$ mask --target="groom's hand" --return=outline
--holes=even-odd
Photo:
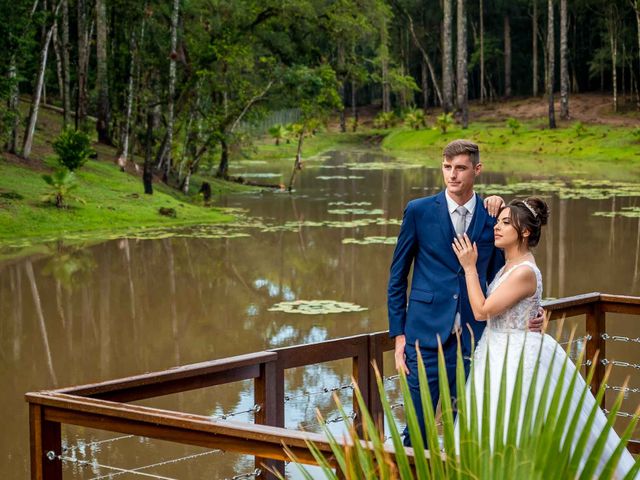
[[[505,203],[502,197],[495,195],[487,197],[484,201],[484,205],[488,212],[490,216],[495,217],[498,215],[500,209]]]
[[[529,320],[528,325],[528,330],[534,332],[538,332],[538,333],[542,332],[545,321],[545,311],[541,306],[538,311],[538,314],[536,318]]]
[[[405,358],[405,349],[406,339],[405,335],[399,335],[395,337],[395,348],[394,355],[396,371],[402,370],[405,374],[409,375],[409,370],[406,365]]]

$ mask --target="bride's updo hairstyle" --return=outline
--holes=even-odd
[[[549,209],[546,203],[541,199],[537,197],[529,197],[524,200],[512,200],[505,208],[509,208],[511,215],[511,222],[518,234],[519,241],[524,242],[526,238],[522,235],[525,230],[529,230],[529,235],[526,239],[528,248],[534,247],[539,243],[541,231],[541,226],[546,225],[549,215]]]

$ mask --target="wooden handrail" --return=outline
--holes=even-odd
[[[129,401],[155,397],[200,388],[243,380],[256,378],[260,376],[260,365],[277,359],[277,354],[270,352],[258,352],[171,368],[166,370],[142,374],[115,380],[55,390],[55,392],[120,401]]]
[[[156,438],[211,448],[216,448],[254,455],[258,466],[265,464],[283,472],[284,445],[288,446],[303,462],[315,463],[306,446],[307,439],[313,441],[323,453],[332,454],[325,436],[281,428],[285,424],[284,399],[284,370],[320,363],[344,359],[352,359],[352,373],[374,418],[382,419],[382,409],[372,367],[373,363],[383,372],[383,353],[394,349],[394,340],[384,331],[307,344],[285,347],[194,364],[114,380],[36,393],[26,393],[25,398],[29,404],[30,418],[32,479],[60,480],[63,476],[60,459],[46,460],[48,451],[59,453],[61,449],[61,424],[65,423]],[[121,403],[248,379],[254,379],[254,400],[261,407],[255,416],[255,424],[226,421],[215,421],[208,417]],[[592,337],[587,344],[587,359],[598,352],[601,360],[605,355],[606,343],[602,335],[606,330],[606,312],[640,315],[640,297],[620,296],[594,292],[545,302],[543,306],[550,314],[550,319],[586,315],[586,333]],[[592,388],[597,390],[603,378],[605,366],[598,362]],[[640,453],[640,442],[632,441],[628,446],[633,453]],[[261,478],[271,478],[270,474],[264,473]],[[393,448],[389,447],[388,454],[393,455]]]

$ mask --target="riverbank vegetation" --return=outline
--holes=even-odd
[[[430,166],[439,165],[442,150],[446,144],[456,138],[465,137],[480,144],[484,165],[489,171],[516,172],[521,174],[583,176],[628,180],[640,176],[640,132],[636,127],[586,124],[576,121],[551,131],[540,128],[540,120],[519,120],[511,118],[501,123],[484,121],[472,122],[466,130],[454,125],[444,133],[436,126],[415,130],[406,126],[389,130],[382,142],[382,147],[391,154],[403,157],[418,158]]]
[[[439,151],[445,142],[460,135],[478,140],[494,167],[524,171],[559,171],[556,165],[587,162],[636,172],[637,147],[630,127],[640,112],[640,12],[637,0],[588,1],[568,8],[566,2],[531,0],[514,4],[487,1],[476,4],[447,0],[429,7],[412,0],[279,1],[263,0],[164,2],[141,0],[124,3],[95,0],[60,0],[49,2],[19,0],[1,7],[0,46],[9,56],[0,67],[0,141],[6,158],[0,165],[3,180],[2,235],[47,235],[52,232],[180,222],[217,221],[223,217],[198,203],[211,192],[235,190],[228,180],[251,183],[233,176],[230,166],[239,159],[290,160],[290,177],[271,187],[295,189],[295,175],[307,158],[341,144],[382,143],[384,149],[405,156]],[[45,182],[52,141],[69,128],[89,133],[98,156],[77,172],[76,182],[60,174]],[[46,188],[64,190],[78,197],[60,211],[41,215],[36,204]],[[605,104],[579,104],[577,93],[598,91]],[[392,127],[394,118],[406,117],[407,127]],[[157,218],[160,204],[167,208],[168,217]],[[117,175],[117,167],[133,175]],[[554,92],[559,91],[559,104],[554,103]],[[608,126],[591,126],[603,119]],[[513,104],[526,95],[530,100]]]

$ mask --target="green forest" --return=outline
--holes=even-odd
[[[591,92],[608,99],[603,115],[618,115],[623,125],[617,134],[637,143],[640,131],[632,128],[640,112],[640,0],[476,0],[258,0],[15,0],[1,5],[0,44],[7,54],[0,68],[0,139],[5,162],[31,168],[48,159],[52,146],[61,159],[64,151],[82,157],[78,167],[91,156],[116,162],[119,167],[142,178],[145,193],[153,193],[154,186],[186,194],[200,187],[198,174],[206,170],[213,181],[229,179],[229,162],[254,150],[265,137],[277,144],[287,139],[288,147],[275,155],[291,157],[294,172],[287,187],[292,189],[295,171],[301,167],[303,148],[320,149],[320,144],[345,141],[334,134],[349,133],[351,142],[360,141],[373,131],[386,137],[400,119],[409,130],[423,129],[433,117],[433,125],[445,133],[450,126],[473,129],[470,107],[496,108],[513,99],[532,98],[542,114],[535,125],[523,123],[508,112],[495,114],[508,134],[525,128],[552,129],[572,121],[574,96]],[[73,179],[52,176],[46,183],[59,191]],[[306,139],[332,121],[334,136]],[[579,137],[585,125],[572,126]]]

